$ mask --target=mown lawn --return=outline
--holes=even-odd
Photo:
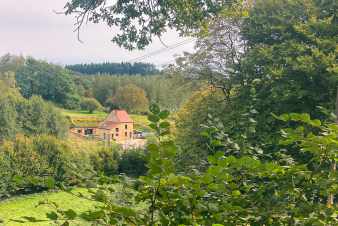
[[[5,223],[2,225],[9,226],[42,226],[53,225],[47,220],[46,214],[52,210],[48,207],[43,205],[38,206],[38,202],[48,200],[54,202],[61,205],[63,210],[73,209],[80,213],[85,212],[89,210],[94,208],[96,204],[95,202],[83,199],[80,198],[65,192],[48,192],[37,194],[17,197],[1,202],[0,203],[0,219]],[[30,223],[26,222],[24,217],[32,217],[36,218],[39,222]],[[79,192],[86,194],[86,189],[77,189],[72,192],[79,194]],[[90,225],[83,222],[79,221],[78,225]]]

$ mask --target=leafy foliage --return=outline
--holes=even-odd
[[[113,98],[113,103],[115,103],[120,108],[125,109],[130,112],[137,113],[141,113],[146,112],[147,108],[148,110],[149,101],[144,90],[132,84],[128,84],[125,86],[121,87],[117,89],[116,94]]]
[[[337,157],[337,125],[321,123],[317,120],[313,120],[306,114],[283,115],[278,118],[284,121],[301,123],[295,128],[284,129],[282,145],[296,144],[303,152],[311,153],[311,160],[306,164],[300,164],[284,156],[280,161],[266,161],[258,155],[249,155],[244,152],[238,156],[225,154],[228,148],[224,145],[220,145],[224,140],[211,137],[208,147],[219,150],[208,158],[208,169],[203,172],[194,171],[189,175],[181,175],[176,172],[175,165],[176,146],[171,140],[169,134],[169,125],[162,120],[168,118],[168,112],[160,110],[156,105],[152,105],[149,119],[158,139],[156,143],[152,143],[148,145],[149,154],[147,175],[139,178],[137,193],[125,188],[124,193],[129,199],[125,199],[121,202],[111,202],[117,191],[109,185],[101,187],[93,193],[92,199],[102,203],[96,211],[91,211],[87,220],[103,225],[120,224],[149,225],[311,225],[337,225],[336,207],[326,207],[326,198],[330,192],[337,192],[337,178],[336,173],[330,170],[327,163],[334,161]],[[137,209],[129,206],[143,204],[144,209]],[[129,185],[121,180],[125,187]],[[295,145],[293,149],[298,150]]]
[[[86,110],[90,113],[92,113],[96,110],[101,110],[103,108],[99,102],[94,98],[83,98],[83,100],[82,100],[80,105],[82,110]]]
[[[78,107],[79,101],[79,97],[76,92],[75,85],[70,73],[66,70],[59,66],[52,65],[42,61],[38,61],[32,58],[25,59],[25,64],[20,67],[16,70],[16,81],[22,95],[26,98],[28,98],[34,95],[38,95],[47,100],[59,104],[64,107],[72,109]]]
[[[126,176],[133,177],[137,177],[142,176],[146,174],[147,170],[146,164],[147,164],[146,160],[147,152],[146,154],[144,150],[128,150],[128,151],[122,154],[121,155],[119,159],[119,166],[118,170],[120,174],[125,174]]]
[[[39,97],[34,96],[28,100],[21,97],[17,90],[13,87],[9,89],[3,90],[2,95],[0,98],[0,132],[0,140],[7,138],[14,138],[17,133],[22,133],[28,135],[50,134],[59,137],[64,137],[67,132],[67,123],[65,118],[50,104],[45,102]],[[0,79],[0,88],[2,82]]]
[[[70,0],[65,7],[65,15],[77,15],[77,29],[79,30],[87,16],[89,21],[94,23],[105,22],[110,27],[116,26],[120,29],[121,33],[114,36],[113,41],[122,46],[128,49],[132,49],[136,48],[141,49],[150,44],[154,37],[160,37],[169,28],[175,29],[183,33],[200,31],[201,25],[205,24],[206,20],[214,18],[225,8],[237,1],[227,1],[229,0],[215,1],[185,0],[178,2],[174,0],[162,1],[139,1],[135,2],[129,1],[118,1],[113,3],[105,1]]]

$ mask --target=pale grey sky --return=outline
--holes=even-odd
[[[81,34],[81,38],[84,43],[80,43],[77,39],[76,35],[73,31],[73,27],[74,20],[71,16],[57,15],[53,11],[61,11],[67,0],[0,0],[0,55],[8,53],[27,56],[31,56],[51,62],[59,64],[66,64],[111,61],[109,62],[115,62],[128,61],[160,49],[165,47],[156,39],[154,43],[143,51],[128,51],[119,47],[110,41],[115,30],[110,30],[102,24],[95,25],[89,24],[83,27]],[[194,48],[191,42],[178,48],[170,50],[145,60],[145,62],[150,62],[159,65],[173,61],[175,55],[180,54],[184,51],[190,51]],[[167,34],[161,39],[168,45],[172,45],[188,38],[179,38],[176,32],[172,31]]]

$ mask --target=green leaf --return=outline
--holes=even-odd
[[[156,123],[161,119],[156,115],[148,115],[148,120],[151,122]]]
[[[168,118],[168,117],[170,114],[170,112],[166,110],[162,111],[161,111],[158,116],[162,119],[164,119]]]
[[[157,124],[153,123],[149,124],[149,127],[155,130],[157,130],[158,129]]]
[[[60,226],[70,226],[70,224],[67,220],[66,222],[65,222]]]
[[[50,212],[46,214],[47,218],[54,221],[58,219],[58,216],[56,212],[52,211],[53,212]]]
[[[160,128],[164,128],[165,129],[170,127],[170,123],[165,121],[166,122],[161,122],[160,124]]]
[[[159,149],[158,145],[154,144],[149,144],[147,147],[148,150],[152,152],[156,151],[160,150]]]
[[[158,105],[154,104],[152,104],[149,108],[150,112],[156,115],[160,113],[160,109]]]
[[[68,220],[73,220],[77,217],[77,213],[73,210],[72,209],[68,209],[68,210],[64,212],[64,214]]]
[[[242,194],[241,193],[239,190],[236,190],[232,191],[232,196],[237,197],[238,197]]]

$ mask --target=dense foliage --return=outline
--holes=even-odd
[[[53,137],[43,135],[43,136],[30,137],[18,136],[13,141],[4,141],[0,146],[0,166],[1,170],[0,195],[0,199],[12,195],[41,191],[53,188],[57,185],[70,185],[80,183],[80,179],[79,174],[84,173],[89,164],[83,156],[77,155],[71,151],[70,147],[63,142]]]
[[[271,113],[280,114],[291,112],[301,113],[306,112],[313,117],[328,121],[328,116],[322,112],[333,112],[334,108],[338,82],[336,56],[337,28],[337,18],[333,9],[337,8],[335,1],[320,1],[312,0],[304,1],[292,0],[278,1],[270,0],[268,1],[257,1],[245,17],[241,14],[242,8],[235,10],[211,24],[208,34],[199,40],[196,53],[179,59],[176,71],[190,78],[207,79],[214,87],[223,91],[226,108],[220,114],[214,113],[212,117],[217,118],[224,123],[223,131],[232,141],[242,142],[243,138],[258,150],[264,147],[266,155],[272,158],[278,151],[279,132],[282,124],[274,119]],[[300,161],[305,161],[306,157],[298,155]],[[203,137],[199,140],[203,143]]]
[[[195,171],[187,175],[178,174],[175,167],[175,158],[177,151],[177,147],[170,137],[169,123],[164,120],[170,115],[167,111],[162,111],[156,106],[152,106],[149,119],[158,139],[156,143],[149,144],[148,171],[147,175],[139,178],[137,182],[137,191],[132,191],[133,186],[123,181],[119,181],[130,189],[124,189],[122,202],[113,202],[116,190],[110,185],[101,185],[95,190],[90,190],[91,196],[85,197],[103,203],[94,211],[89,211],[85,216],[77,215],[76,210],[71,210],[74,214],[70,216],[56,206],[56,211],[52,211],[49,215],[50,220],[63,224],[67,224],[79,217],[98,225],[122,225],[126,224],[139,225],[306,225],[334,225],[338,223],[335,209],[326,205],[326,198],[330,192],[337,193],[337,174],[332,172],[329,166],[336,157],[338,125],[327,123],[323,124],[318,120],[312,120],[308,114],[286,114],[275,118],[285,123],[296,124],[295,128],[284,128],[281,145],[296,150],[300,148],[302,152],[310,154],[310,161],[306,164],[294,162],[292,156],[280,155],[279,159],[270,161],[262,159],[259,154],[249,155],[244,151],[237,156],[228,154],[228,142],[221,137],[215,138],[211,134],[222,132],[213,127],[206,127],[206,133],[209,138],[209,148],[219,150],[208,157],[208,163],[207,170],[203,172]],[[134,208],[142,204],[143,208]],[[238,145],[241,151],[244,146]]]
[[[67,133],[68,127],[66,119],[50,104],[43,101],[40,97],[34,96],[29,99],[24,99],[19,93],[15,87],[9,88],[3,80],[0,80],[0,91],[2,91],[0,98],[0,140],[7,138],[14,138],[16,134],[36,135],[47,134],[59,137],[65,137]],[[2,86],[6,88],[1,89]]]
[[[158,74],[160,70],[156,69],[155,65],[147,63],[108,63],[96,64],[90,63],[92,64],[83,64],[67,65],[66,68],[78,73],[85,74],[94,75],[98,74],[121,75],[149,75]]]
[[[147,111],[149,105],[149,101],[144,90],[140,88],[133,84],[127,84],[129,85],[119,87],[116,92],[115,96],[113,96],[111,102],[115,104],[118,108],[125,109],[129,112],[136,113],[143,113]]]
[[[66,70],[59,66],[53,65],[42,61],[38,61],[31,58],[27,58],[23,66],[19,67],[16,73],[16,78],[17,84],[21,92],[24,97],[28,98],[34,95],[38,95],[46,100],[51,101],[62,106],[66,108],[77,108],[79,104],[79,97],[75,89],[75,85],[70,72]]]
[[[90,96],[91,95],[99,101],[103,105],[109,108],[117,108],[119,104],[125,105],[134,101],[131,98],[137,96],[138,94],[134,92],[129,93],[130,98],[127,98],[125,103],[117,103],[115,97],[120,95],[126,92],[121,87],[136,86],[144,90],[146,98],[151,103],[158,103],[161,107],[176,110],[189,98],[193,91],[199,89],[201,81],[188,81],[180,76],[103,76],[87,77],[81,77],[83,82],[78,85],[78,90],[87,90],[83,92]],[[129,104],[129,109],[132,111],[139,111],[137,109],[133,109],[133,106]],[[146,102],[144,99],[142,102]]]
[[[102,107],[100,103],[94,98],[83,98],[81,101],[80,106],[82,110],[86,110],[90,113],[92,113],[96,110],[102,110]]]

